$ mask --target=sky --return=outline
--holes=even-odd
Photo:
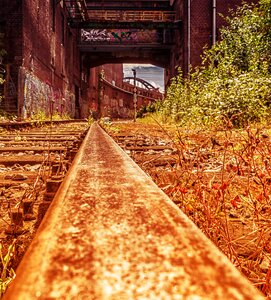
[[[137,77],[145,80],[153,85],[153,86],[158,87],[161,92],[164,92],[164,69],[153,65],[147,64],[125,64],[123,65],[124,77],[129,76],[133,76],[132,68],[136,70],[136,75]]]

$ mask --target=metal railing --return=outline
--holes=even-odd
[[[69,14],[72,19],[80,19],[84,21],[86,21],[88,18],[88,12],[85,0],[64,0],[65,6]]]
[[[131,11],[133,10],[127,11],[123,11],[91,10],[92,11],[88,11],[88,19],[92,21],[143,21],[166,22],[171,22],[175,20],[175,12],[169,11]]]

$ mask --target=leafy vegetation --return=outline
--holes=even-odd
[[[152,103],[146,106],[142,106],[137,112],[137,117],[141,118],[145,116],[145,114],[150,113],[152,113],[156,111],[156,107],[155,103]]]
[[[38,111],[32,114],[29,120],[32,121],[37,121],[39,122],[53,120],[53,121],[64,120],[71,119],[71,117],[67,114],[61,114],[57,112],[53,112],[53,114],[51,115],[46,114],[46,112],[41,110]]]
[[[17,120],[17,116],[14,114],[8,113],[5,111],[1,109],[0,110],[0,122],[11,121],[12,121],[12,122]],[[1,103],[1,98],[0,101]]]
[[[172,81],[167,91],[167,96],[164,102],[158,105],[159,111],[168,118],[181,123],[208,124],[226,123],[230,126],[241,126],[254,121],[264,121],[270,116],[271,86],[271,4],[270,0],[261,0],[258,5],[250,6],[246,4],[227,18],[228,26],[221,30],[221,41],[208,50],[204,52],[202,65],[194,70],[188,78],[184,79],[181,72]]]
[[[6,289],[10,283],[15,277],[15,273],[13,269],[10,267],[10,263],[14,254],[15,250],[16,239],[14,239],[12,243],[8,248],[7,253],[4,255],[3,256],[2,250],[2,246],[0,243],[0,256],[1,268],[0,287],[0,297],[3,295]]]

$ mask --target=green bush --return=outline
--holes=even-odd
[[[159,104],[158,103],[159,101],[152,103],[146,106],[142,106],[137,112],[137,117],[140,118],[144,117],[147,113],[153,113],[157,111],[157,108]]]
[[[167,96],[160,109],[161,113],[169,117],[176,122],[200,124],[206,124],[226,121],[231,123],[236,126],[241,126],[252,121],[262,121],[270,114],[271,88],[271,61],[270,10],[270,0],[261,0],[258,6],[250,6],[246,4],[238,9],[232,16],[227,18],[228,26],[221,30],[221,36],[222,40],[204,53],[202,65],[191,73],[189,78],[184,79],[181,72],[172,81],[170,86],[167,91]]]

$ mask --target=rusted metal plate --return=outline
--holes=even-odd
[[[177,300],[248,299],[259,300],[264,298],[231,264],[228,260],[143,172],[95,123],[88,134],[77,155],[65,181],[61,186],[35,238],[17,271],[17,277],[3,299],[37,299],[41,300],[50,299],[117,299],[172,299]]]

